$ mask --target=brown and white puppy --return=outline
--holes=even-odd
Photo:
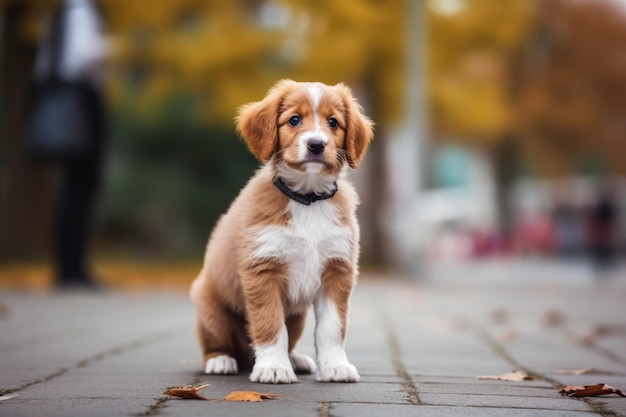
[[[198,332],[206,374],[235,374],[241,368],[249,368],[254,358],[250,381],[265,383],[291,383],[297,381],[296,373],[317,373],[317,379],[323,381],[356,382],[359,378],[357,370],[348,360],[344,348],[349,300],[357,275],[359,247],[359,229],[355,215],[358,198],[352,186],[343,178],[346,167],[357,168],[373,135],[373,123],[362,113],[349,88],[342,84],[331,86],[282,80],[271,89],[263,100],[243,106],[236,120],[238,130],[252,152],[264,165],[242,190],[227,212],[218,222],[209,240],[202,270],[192,285],[191,294],[198,311]],[[316,361],[293,350],[304,328],[306,312],[313,304],[316,320],[315,337]]]

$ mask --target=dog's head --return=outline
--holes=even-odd
[[[364,115],[361,107],[354,98],[350,89],[342,84],[331,86],[319,83],[301,83],[290,80],[280,80],[268,93],[262,101],[251,103],[242,107],[236,119],[237,129],[247,143],[249,148],[259,161],[265,163],[274,158],[275,163],[284,164],[292,169],[304,172],[334,174],[340,172],[346,162],[353,170],[358,167],[373,136],[373,122]]]

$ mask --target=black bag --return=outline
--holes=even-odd
[[[50,42],[50,58],[49,72],[44,80],[35,85],[32,93],[25,137],[27,152],[36,159],[58,161],[80,159],[85,157],[92,151],[95,132],[95,128],[91,111],[96,93],[87,83],[66,81],[59,78],[57,72],[64,43],[65,19],[65,11],[66,5],[62,4],[54,17]]]
[[[59,80],[50,80],[35,88],[27,132],[26,140],[28,152],[37,159],[52,160],[79,159],[85,157],[90,153],[94,136],[92,116],[89,111],[90,92],[88,87],[77,83],[66,82]]]

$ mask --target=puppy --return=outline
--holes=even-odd
[[[318,381],[356,382],[360,378],[356,369],[348,360],[344,348],[349,300],[357,275],[359,247],[359,229],[355,215],[358,198],[352,186],[343,178],[348,166],[354,169],[358,167],[373,136],[373,123],[367,118],[346,85],[329,86],[319,83],[301,83],[282,79],[271,89],[263,100],[242,106],[236,119],[237,129],[256,158],[264,164],[243,189],[213,230],[206,250],[203,268],[192,285],[191,296],[197,308],[197,330],[207,374],[234,374],[253,365],[249,380],[262,383],[297,383],[296,373],[317,373]],[[315,336],[316,360],[294,350],[304,328],[307,311],[313,304],[316,320]]]

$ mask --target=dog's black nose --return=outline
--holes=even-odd
[[[310,139],[307,143],[307,149],[314,155],[319,155],[324,152],[325,146],[325,145],[323,141],[318,139]]]

